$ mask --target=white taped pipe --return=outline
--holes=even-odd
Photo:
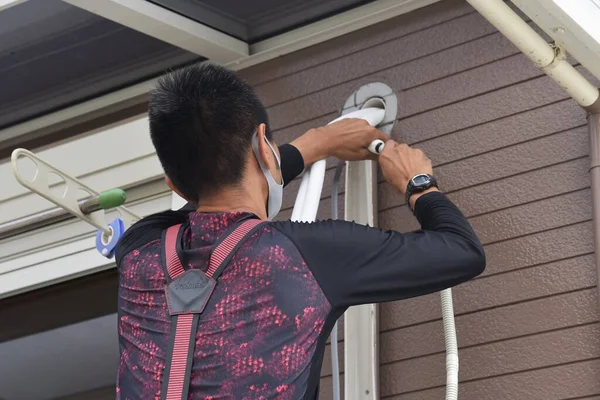
[[[325,175],[326,165],[326,160],[320,160],[309,167],[304,173],[296,200],[292,214],[292,221],[296,221],[311,222],[315,220],[317,213]],[[379,125],[386,114],[384,109],[371,107],[362,109],[339,117],[329,123],[328,125],[349,118],[356,118],[363,119],[373,126]]]
[[[599,97],[598,89],[590,83],[567,61],[565,56],[550,45],[538,34],[502,0],[467,0],[475,9],[533,62],[539,68],[549,76],[583,107],[587,107],[593,104]]]
[[[308,183],[310,179],[310,172],[311,170],[310,167],[304,171],[301,182],[292,213],[291,220],[294,221],[301,221],[301,215],[304,207],[304,203],[307,195]]]
[[[326,160],[321,160],[309,167],[304,173],[296,200],[292,214],[292,221],[313,222],[316,218],[320,201],[326,168]],[[333,384],[333,400],[340,400],[340,380],[338,348],[337,344],[338,340],[338,336],[337,331],[338,327],[337,321],[333,328],[331,339],[332,344],[331,348]],[[330,122],[330,124],[348,118],[360,118],[365,120],[370,124],[374,126],[378,125],[383,119],[385,115],[385,110],[380,108],[368,107],[342,116]]]
[[[326,160],[320,160],[312,165],[307,171],[308,175],[303,177],[294,209],[292,215],[292,220],[307,222],[315,221],[318,210],[326,169]],[[329,125],[344,119],[351,118],[358,118],[366,120],[369,124],[376,126],[383,120],[385,113],[385,109],[372,107],[362,109],[339,117],[329,123]],[[295,215],[297,202],[304,196],[301,202],[303,205],[301,211]]]
[[[317,214],[324,180],[326,169],[326,160],[320,160],[312,165],[310,168],[310,176],[307,180],[306,189],[306,193],[302,210],[299,221],[308,222],[315,221]]]
[[[341,120],[351,118],[362,119],[368,122],[371,126],[376,126],[382,122],[385,116],[385,109],[381,108],[370,107],[358,110],[348,114],[343,115],[330,122],[328,125],[332,124]]]

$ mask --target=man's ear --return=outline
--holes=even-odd
[[[269,170],[274,171],[277,169],[277,163],[274,156],[273,152],[267,143],[268,139],[266,136],[266,125],[262,122],[257,129],[258,142],[259,152],[263,161],[266,165]],[[273,145],[272,143],[269,144]]]
[[[278,163],[274,152],[277,152],[277,156],[279,156],[277,147],[271,142],[270,142],[266,136],[266,126],[263,122],[257,127],[258,145],[259,153],[262,159],[266,166],[269,170],[276,181],[282,181],[282,179],[279,162]],[[270,147],[271,145],[273,149]]]
[[[165,175],[165,181],[169,188],[173,191],[178,195],[189,203],[190,203],[189,199],[186,198],[181,192],[174,184],[169,177]]]

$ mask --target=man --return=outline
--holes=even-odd
[[[165,399],[166,370],[172,371],[173,346],[171,304],[167,304],[165,263],[171,265],[173,257],[164,255],[169,246],[187,273],[212,275],[208,267],[212,250],[244,222],[265,220],[237,247],[205,302],[191,341],[190,374],[182,385],[192,399],[252,399],[256,398],[309,399],[318,397],[318,384],[326,340],[336,320],[352,305],[392,301],[431,293],[459,284],[481,273],[486,263],[482,246],[464,216],[436,187],[431,163],[421,151],[388,140],[378,161],[387,180],[406,199],[421,224],[422,231],[407,234],[371,228],[344,221],[327,221],[310,223],[270,222],[281,208],[281,191],[305,166],[331,155],[348,160],[372,158],[366,149],[370,141],[387,137],[361,120],[348,120],[310,131],[288,145],[277,148],[272,138],[265,109],[248,84],[229,71],[213,64],[197,64],[161,78],[150,100],[149,115],[151,136],[170,187],[193,205],[178,211],[169,211],[145,218],[130,228],[116,250],[119,273],[119,329],[121,358],[116,396],[121,399]],[[163,240],[165,229],[182,223],[172,245]]]

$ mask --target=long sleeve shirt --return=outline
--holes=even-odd
[[[199,322],[190,382],[190,398],[252,399],[256,398],[313,399],[318,396],[319,379],[326,341],[336,321],[349,306],[399,300],[435,292],[464,282],[481,273],[486,265],[482,246],[466,218],[443,193],[435,192],[422,195],[415,204],[415,214],[423,229],[411,234],[363,226],[352,222],[333,220],[311,223],[285,222],[266,222],[243,243],[224,270]],[[144,218],[128,230],[119,244],[116,255],[119,272],[119,334],[121,359],[118,376],[117,399],[159,398],[168,349],[171,320],[167,310],[164,289],[166,281],[161,264],[163,248],[162,232],[171,225],[183,223],[179,253],[185,268],[197,268],[206,271],[211,250],[221,235],[241,220],[256,216],[241,212],[198,213],[189,205],[178,211],[168,211]],[[280,146],[284,180],[287,185],[305,167],[301,155],[292,145]]]

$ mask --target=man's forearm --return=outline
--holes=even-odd
[[[290,143],[293,146],[298,149],[302,156],[304,161],[304,168],[320,160],[327,158],[330,154],[329,138],[318,134],[318,131],[314,130],[310,130]]]

